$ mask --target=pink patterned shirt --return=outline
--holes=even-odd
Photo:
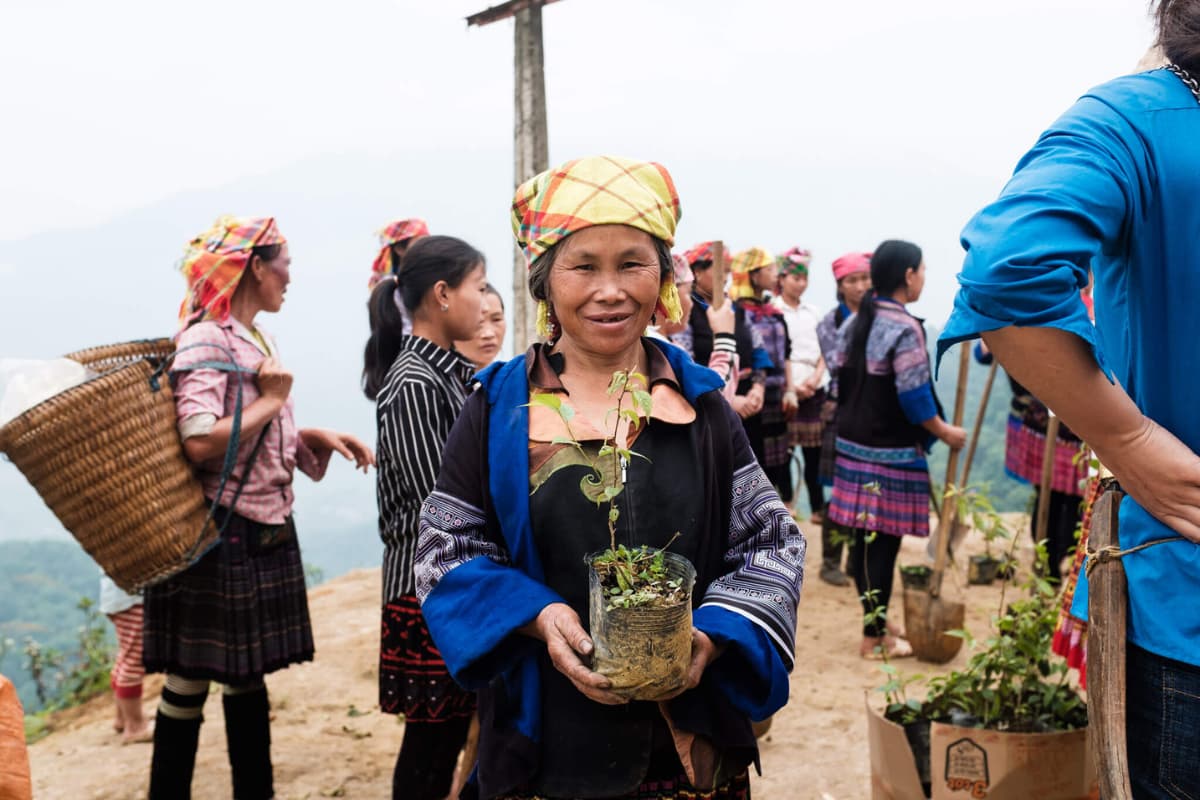
[[[271,421],[253,467],[234,509],[240,515],[265,524],[281,524],[291,512],[294,499],[292,485],[294,469],[298,468],[315,481],[322,478],[328,465],[329,453],[320,458],[300,440],[294,417],[294,399],[289,397],[278,416]],[[203,424],[206,414],[212,420],[233,416],[237,400],[237,375],[206,368],[191,370],[186,368],[203,361],[228,362],[228,357],[220,350],[206,346],[180,353],[172,366],[177,414],[181,427],[203,434],[212,426]],[[194,345],[215,345],[231,351],[239,366],[255,372],[268,354],[252,333],[231,316],[223,322],[208,321],[196,324],[180,333],[176,339],[179,349]],[[195,465],[206,497],[229,507],[260,431],[240,439],[236,467],[226,484],[223,497],[216,498],[224,455]],[[254,374],[243,375],[243,407],[248,406],[260,396]],[[271,354],[279,355],[272,337],[258,328]]]

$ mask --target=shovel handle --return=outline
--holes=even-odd
[[[1130,800],[1132,796],[1127,753],[1125,695],[1126,671],[1126,577],[1121,559],[1115,558],[1097,564],[1089,570],[1088,693],[1089,741],[1098,775],[1100,795],[1108,800]],[[1108,546],[1118,546],[1118,513],[1122,494],[1118,488],[1103,493],[1095,503],[1087,544],[1090,551],[1098,552]]]
[[[1048,534],[1050,499],[1055,461],[1055,456],[1057,437],[1060,426],[1060,420],[1055,416],[1051,416],[1048,420],[1039,493],[1035,531],[1035,542],[1041,542],[1046,540]]]
[[[966,455],[961,478],[959,485],[964,487],[968,485],[971,471],[992,389],[997,371],[998,365],[994,360],[989,371],[981,399],[977,416],[974,424],[971,441]]]
[[[949,543],[956,518],[957,503],[951,492],[957,469],[959,450],[951,450],[947,463],[946,479],[942,500],[942,507],[939,523],[940,531],[937,544],[937,554],[930,584],[930,592],[933,597],[939,596],[944,571],[948,555]],[[959,345],[960,355],[953,422],[954,426],[961,426],[963,419],[970,362],[970,347],[966,342]]]

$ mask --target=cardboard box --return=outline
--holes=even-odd
[[[1086,730],[1044,734],[1015,734],[934,723],[931,732],[932,800],[1096,800],[1099,796],[1095,775],[1088,755]],[[885,719],[868,701],[867,705],[871,774],[871,800],[926,800],[920,784],[914,758],[902,727]]]

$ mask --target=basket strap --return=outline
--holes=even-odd
[[[206,531],[224,494],[227,483],[235,468],[240,439],[243,405],[243,386],[246,375],[256,375],[255,371],[242,367],[231,350],[220,345],[205,343],[180,348],[163,360],[156,368],[149,379],[152,390],[158,392],[161,387],[161,379],[176,356],[189,350],[207,348],[218,350],[228,357],[228,361],[204,360],[172,372],[209,369],[236,374],[238,379],[235,404],[230,436],[223,462],[216,498],[210,507],[208,514],[186,556],[189,562],[197,556]],[[260,448],[270,422],[261,433],[235,494],[234,503],[240,495]],[[222,536],[232,517],[229,513],[218,531],[218,536]]]

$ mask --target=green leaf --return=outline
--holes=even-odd
[[[563,405],[559,395],[554,393],[536,393],[531,395],[529,405],[531,406],[536,405],[546,407],[555,410],[559,409]]]
[[[612,380],[607,390],[607,395],[612,396],[617,393],[623,391],[628,381],[628,374],[623,371],[613,372]]]
[[[610,507],[609,514],[609,521],[615,524],[618,520],[620,511],[618,506],[614,505]]]
[[[561,436],[556,436],[551,440],[551,444],[571,445],[582,450],[580,443],[569,437]]]
[[[653,406],[652,396],[649,392],[642,390],[634,390],[632,394],[636,405],[642,409],[645,416],[650,416]]]

